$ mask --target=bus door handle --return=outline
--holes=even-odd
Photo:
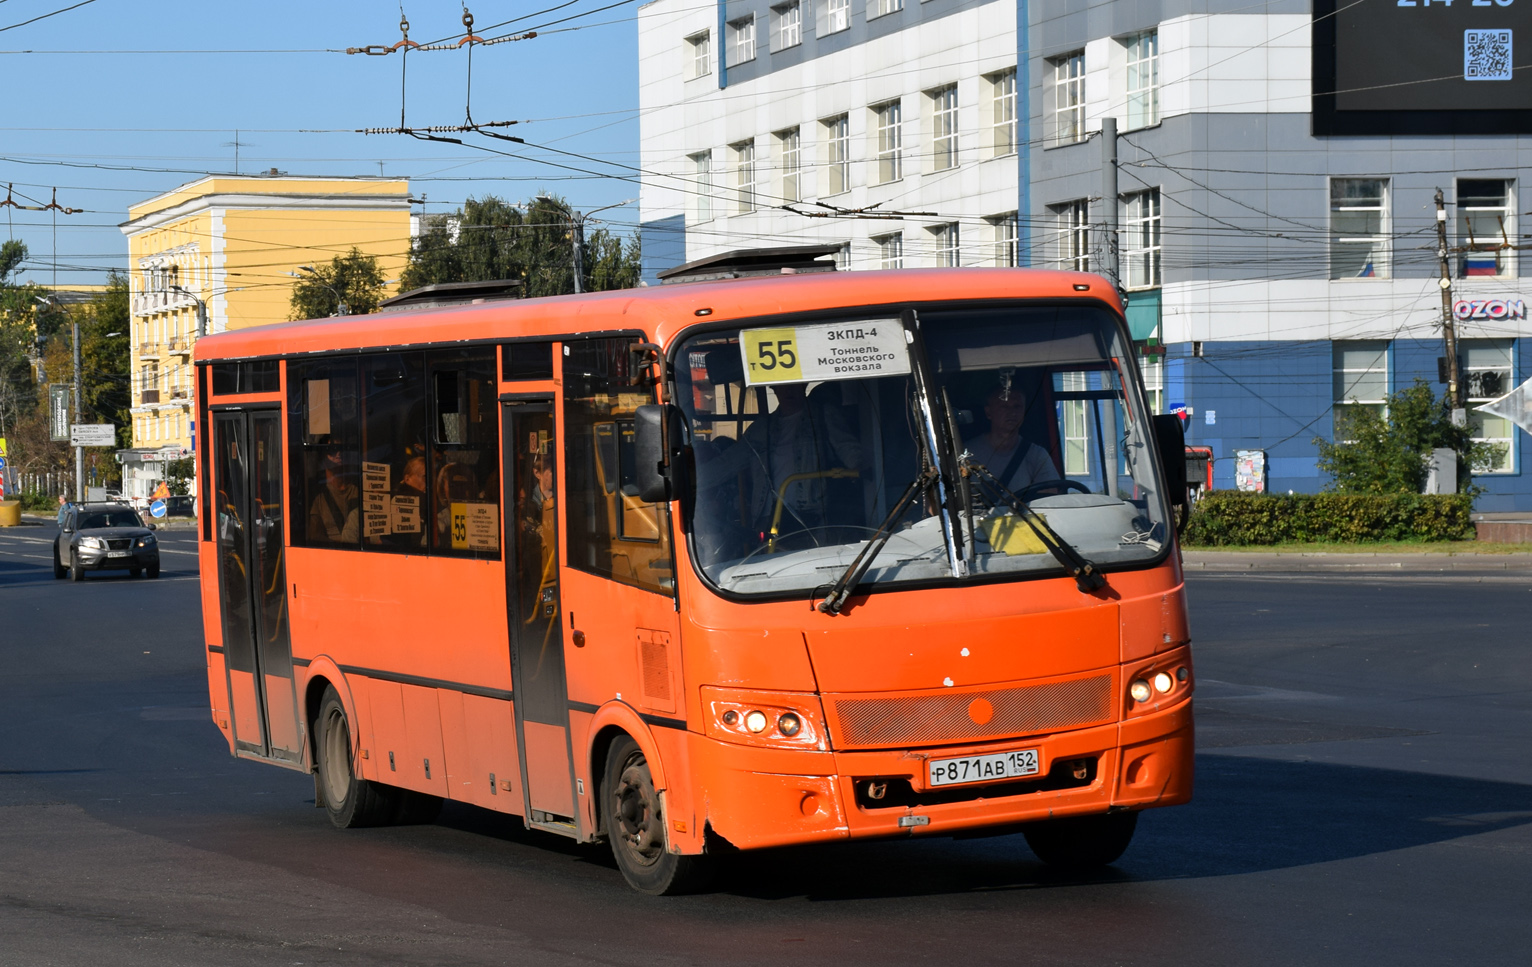
[[[583,648],[586,643],[586,637],[584,632],[580,630],[573,630],[571,636],[574,646],[578,648]]]

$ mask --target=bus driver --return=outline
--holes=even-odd
[[[1061,479],[1056,465],[1047,451],[1020,437],[1026,414],[1026,405],[1021,392],[1006,383],[989,394],[985,402],[984,413],[990,422],[989,430],[964,442],[974,461],[982,465],[1013,494],[1020,494],[1027,488],[1039,483]]]

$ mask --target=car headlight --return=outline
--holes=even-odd
[[[84,537],[80,540],[82,546],[93,549],[106,549],[106,543],[101,539],[93,537]]]
[[[139,539],[136,546],[143,547],[152,547],[156,545],[157,541],[153,535],[146,535]]]

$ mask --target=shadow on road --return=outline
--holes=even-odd
[[[1188,806],[1144,812],[1133,845],[1117,866],[1085,878],[1060,875],[1036,862],[1019,834],[988,839],[860,842],[744,853],[731,857],[717,888],[725,892],[768,900],[799,896],[820,901],[1038,888],[1079,884],[1227,876],[1317,864],[1404,849],[1532,823],[1532,788],[1523,785],[1363,767],[1219,755],[1199,756],[1195,801]]]

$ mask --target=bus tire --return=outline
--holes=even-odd
[[[624,735],[614,741],[608,752],[602,787],[602,820],[617,864],[628,884],[639,892],[651,895],[674,895],[698,891],[706,886],[711,877],[711,858],[698,855],[678,855],[667,850],[662,806],[644,753],[630,736]]]
[[[1031,823],[1023,827],[1023,833],[1032,852],[1046,864],[1063,869],[1082,870],[1109,865],[1121,857],[1130,843],[1136,827],[1138,812],[1122,812],[1068,817]]]
[[[327,686],[314,719],[316,788],[332,823],[339,829],[387,825],[397,823],[403,808],[403,791],[358,777],[353,769],[351,731],[342,702],[333,686]]]

